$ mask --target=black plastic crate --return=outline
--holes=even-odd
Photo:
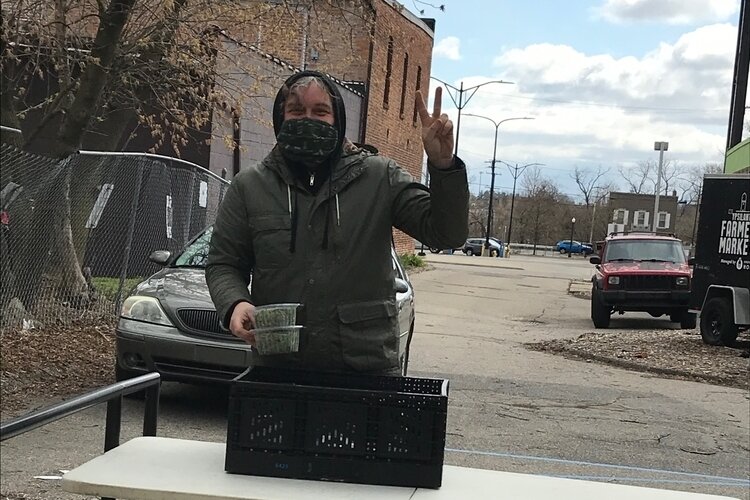
[[[444,455],[448,394],[448,381],[443,379],[373,376],[295,371],[257,367],[240,375],[232,382],[229,401],[227,445],[225,471],[232,473],[401,486],[440,488]]]

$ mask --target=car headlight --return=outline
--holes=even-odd
[[[609,276],[608,279],[608,284],[611,285],[619,285],[620,283],[620,277],[618,276]]]
[[[676,286],[685,287],[689,286],[689,277],[685,276],[680,276],[675,279],[675,282]]]
[[[166,315],[158,300],[153,297],[136,295],[127,298],[122,306],[121,317],[129,319],[152,323],[167,326],[174,326],[172,322]]]

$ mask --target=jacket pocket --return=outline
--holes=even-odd
[[[398,366],[399,337],[398,332],[397,309],[395,302],[387,300],[383,301],[371,301],[343,304],[337,307],[339,322],[339,328],[344,362],[352,368],[358,371],[377,371],[392,368]]]
[[[291,258],[290,248],[291,230],[291,223],[288,214],[266,215],[253,217],[250,221],[253,237],[253,248],[255,256],[255,265],[260,268],[275,268],[288,266]]]

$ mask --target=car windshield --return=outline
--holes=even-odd
[[[607,245],[604,262],[629,261],[645,261],[660,262],[681,263],[685,263],[685,256],[681,242],[666,240],[622,240],[609,242]]]
[[[205,268],[206,266],[212,232],[212,228],[209,228],[202,234],[184,249],[184,251],[175,259],[174,267],[190,267]]]

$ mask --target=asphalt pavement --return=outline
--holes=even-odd
[[[588,301],[567,294],[571,280],[589,280],[592,266],[584,258],[514,256],[507,259],[428,254],[430,270],[411,274],[416,291],[417,317],[409,375],[450,379],[450,394],[445,463],[462,466],[598,480],[658,488],[717,494],[750,500],[750,396],[747,391],[687,381],[663,379],[656,376],[529,350],[523,344],[554,338],[572,338],[592,330]],[[96,407],[3,443],[0,449],[2,495],[24,493],[31,498],[80,498],[62,493],[57,479],[37,479],[33,476],[54,476],[102,453],[105,408]],[[226,440],[226,390],[169,383],[163,385],[158,435],[208,441]],[[144,403],[127,400],[124,412],[122,441],[140,434]],[[632,326],[654,329],[671,327],[667,321],[644,315],[628,323]]]

